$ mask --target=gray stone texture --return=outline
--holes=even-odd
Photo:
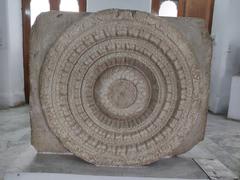
[[[200,141],[203,140],[207,114],[207,106],[209,86],[209,74],[211,54],[211,42],[203,21],[198,19],[190,18],[162,18],[138,11],[108,10],[92,14],[86,14],[55,12],[50,12],[42,14],[38,17],[32,31],[31,46],[31,87],[30,110],[32,130],[32,143],[39,152],[65,153],[69,150],[77,156],[89,162],[99,165],[139,165],[148,164],[157,160],[162,157],[178,155],[187,151]],[[80,74],[86,70],[83,80]]]
[[[53,11],[46,13],[41,13],[37,18],[35,23],[32,28],[31,38],[30,61],[30,82],[31,86],[30,99],[30,110],[32,133],[32,143],[36,149],[40,152],[51,152],[62,153],[67,151],[49,129],[46,123],[41,107],[39,96],[39,77],[42,64],[44,60],[45,56],[49,49],[64,31],[74,22],[80,19],[85,14],[79,13],[71,13],[55,11]]]
[[[204,178],[204,173],[201,168],[210,168],[213,170],[212,166],[202,165],[200,163],[201,169],[193,160],[204,159],[207,161],[211,160],[213,161],[218,160],[235,173],[239,178],[240,174],[240,122],[228,120],[224,117],[211,114],[208,115],[208,121],[205,139],[190,151],[178,157],[163,159],[156,163],[154,163],[149,166],[135,167],[137,168],[129,167],[120,168],[98,167],[84,162],[72,155],[38,154],[35,149],[31,146],[30,141],[31,133],[29,113],[29,107],[26,106],[2,110],[0,110],[0,180],[3,180],[4,175],[7,173],[31,172],[36,173],[40,172],[51,173],[61,173],[87,175],[120,176],[132,176],[137,177],[139,176],[161,178],[182,178],[191,179]],[[217,175],[223,171],[218,169]],[[199,173],[197,170],[199,167]]]

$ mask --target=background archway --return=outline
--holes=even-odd
[[[159,16],[172,17],[177,17],[178,13],[178,11],[177,2],[175,1],[165,0],[167,1],[163,1],[160,6],[159,12]]]

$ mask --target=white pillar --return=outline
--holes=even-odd
[[[228,118],[238,120],[240,120],[240,75],[236,76],[233,76],[232,79],[231,87],[230,100],[228,114]],[[239,60],[240,62],[240,59]]]
[[[94,12],[106,9],[118,8],[119,9],[127,9],[138,10],[142,11],[151,12],[151,0],[87,0],[87,12]]]

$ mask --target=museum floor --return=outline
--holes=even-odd
[[[35,150],[30,144],[30,129],[29,116],[28,112],[29,110],[28,106],[24,106],[20,107],[4,110],[0,110],[0,180],[2,180],[3,176],[6,172],[20,172],[28,166],[31,161],[35,158],[36,154]],[[223,163],[226,167],[233,171],[236,175],[240,176],[240,122],[230,120],[226,120],[224,116],[218,116],[208,113],[208,121],[205,140],[196,146],[189,152],[180,157],[195,158],[199,158],[216,159]],[[49,165],[54,161],[58,161],[61,165],[61,169],[66,169],[69,167],[64,166],[64,161],[59,161],[59,157],[53,155],[47,159]],[[35,168],[39,168],[41,159],[40,156],[39,164],[35,164]],[[75,166],[73,162],[71,167]]]

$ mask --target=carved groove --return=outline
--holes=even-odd
[[[193,54],[186,42],[177,31],[168,24],[166,20],[140,12],[109,10],[87,16],[69,28],[52,47],[47,55],[41,71],[40,87],[40,97],[43,110],[49,126],[65,147],[78,156],[89,162],[100,165],[139,165],[148,164],[157,160],[161,157],[173,154],[174,150],[180,146],[183,137],[191,131],[192,125],[199,120],[199,111],[201,104],[201,96],[199,90],[202,85],[203,75]]]

